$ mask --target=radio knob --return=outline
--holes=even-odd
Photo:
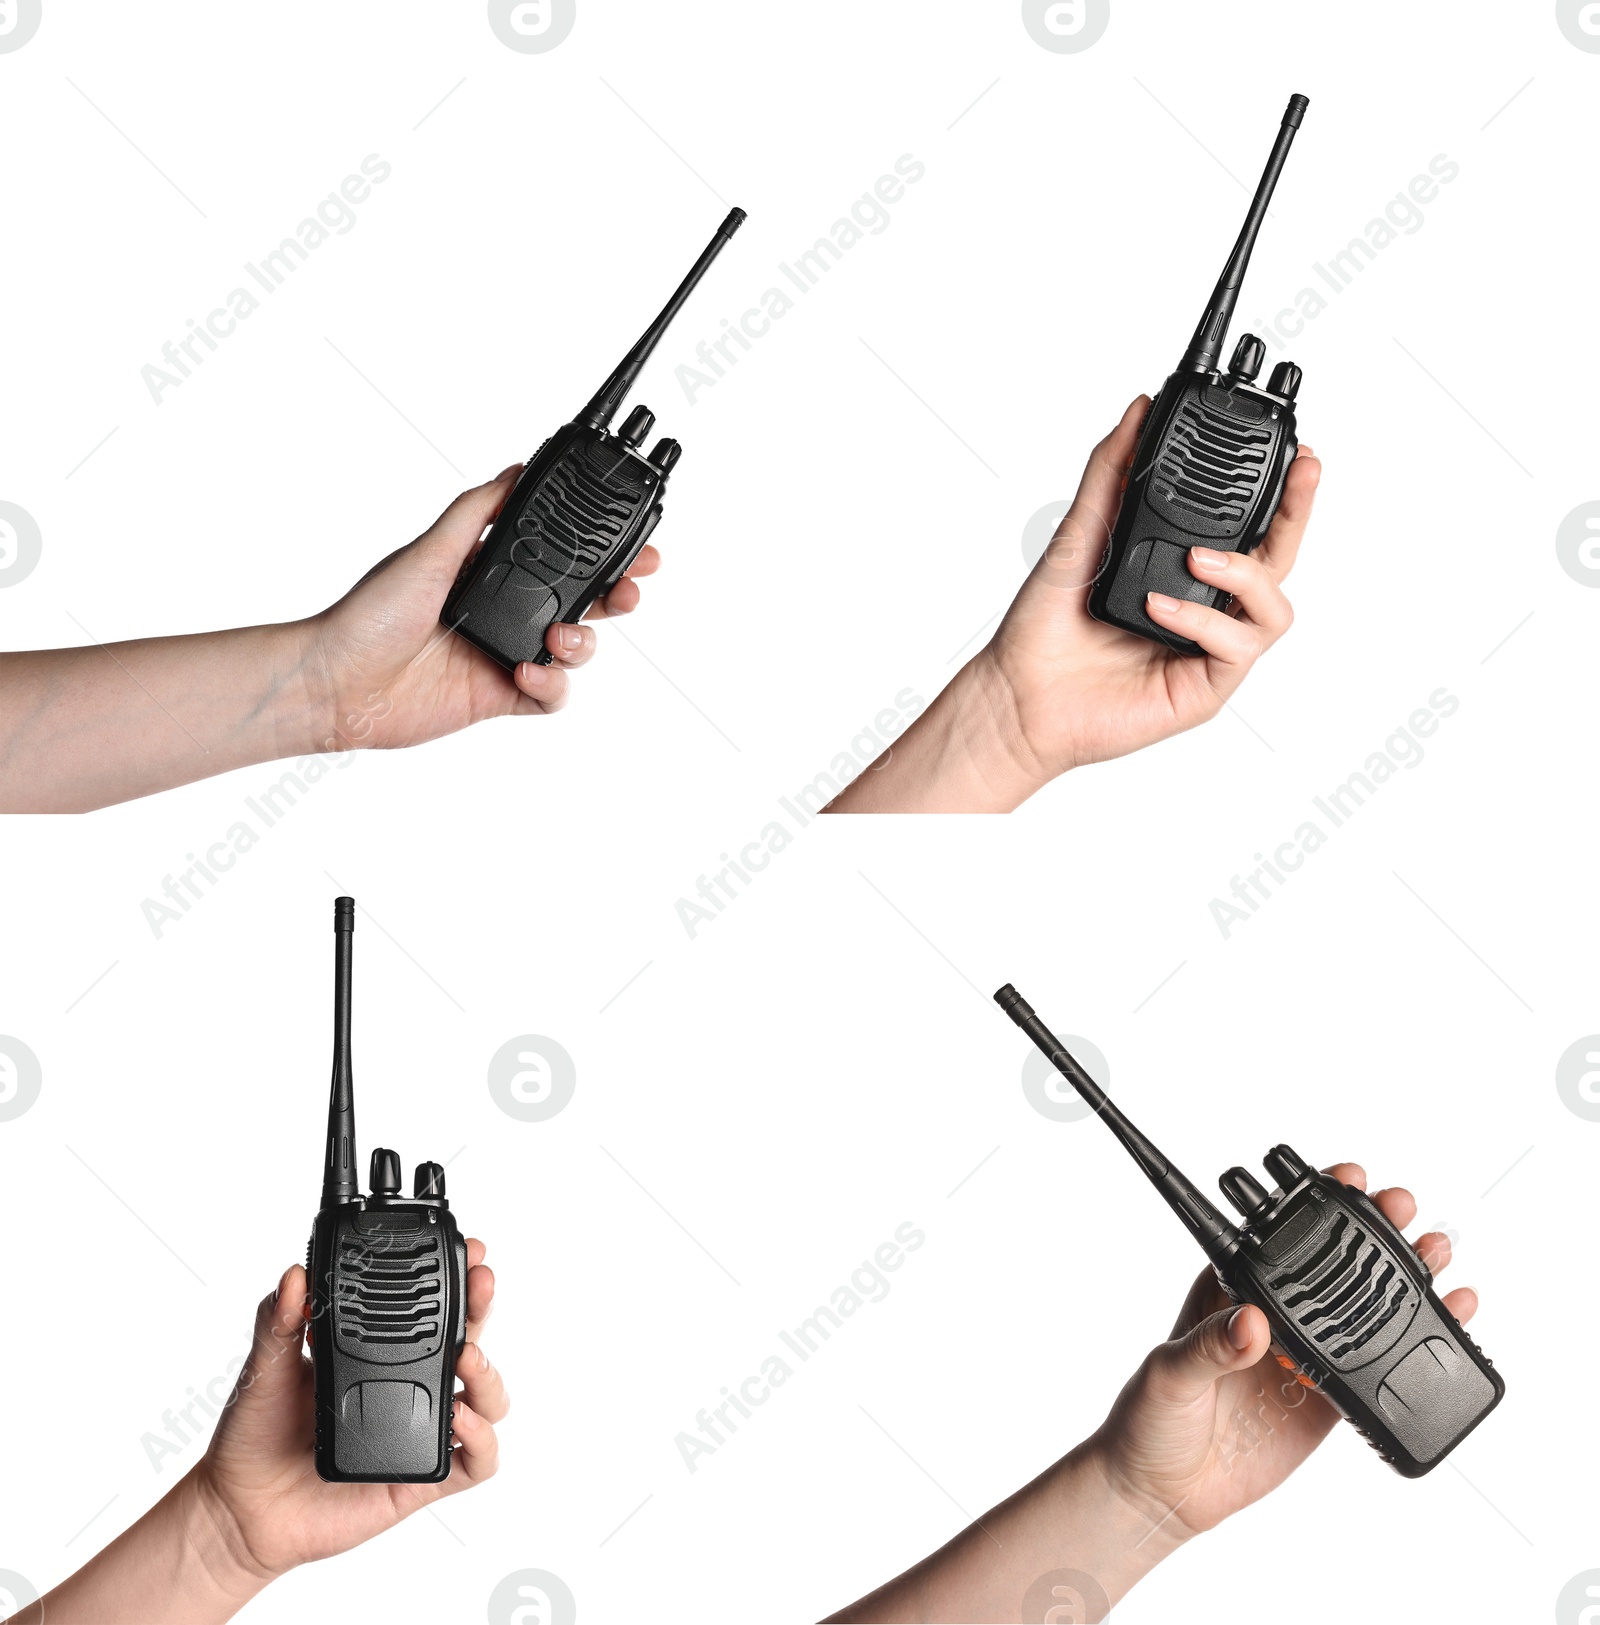
[[[1268,1204],[1268,1193],[1246,1169],[1236,1166],[1226,1171],[1219,1181],[1223,1193],[1247,1221]]]
[[[1307,1173],[1307,1165],[1289,1147],[1280,1144],[1267,1153],[1263,1160],[1263,1164],[1267,1171],[1279,1184],[1286,1191]]]
[[[374,1150],[371,1157],[370,1180],[373,1195],[385,1197],[397,1195],[401,1184],[401,1167],[398,1154],[392,1150],[380,1148]]]
[[[682,455],[682,447],[675,439],[663,438],[655,446],[649,456],[649,461],[660,469],[663,475],[670,474]]]
[[[1262,340],[1251,334],[1245,334],[1239,340],[1230,363],[1230,374],[1233,379],[1254,382],[1265,359],[1265,346]]]
[[[641,405],[635,408],[623,424],[619,437],[630,448],[638,448],[649,434],[655,423],[655,416],[648,408]]]
[[[414,1174],[414,1198],[443,1198],[445,1194],[445,1175],[443,1167],[435,1162],[428,1161],[417,1165]]]
[[[1292,401],[1296,398],[1303,376],[1302,369],[1287,360],[1276,365],[1270,377],[1268,388],[1270,393]]]

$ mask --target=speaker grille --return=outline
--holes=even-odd
[[[1341,1213],[1336,1217],[1322,1246],[1300,1266],[1273,1278],[1271,1285],[1282,1294],[1281,1302],[1310,1344],[1320,1349],[1329,1363],[1337,1367],[1361,1362],[1354,1358],[1381,1336],[1413,1298],[1411,1282],[1386,1251],[1357,1224]],[[1364,1358],[1373,1358],[1379,1349],[1371,1348]]]
[[[1157,494],[1175,508],[1186,509],[1216,523],[1234,525],[1242,521],[1261,487],[1274,436],[1269,429],[1254,427],[1209,409],[1192,396],[1182,401],[1151,479]]]
[[[626,531],[645,492],[647,481],[634,459],[596,440],[581,446],[561,459],[541,484],[517,524],[516,563],[548,584],[587,579],[596,571]]]
[[[435,1238],[429,1234],[400,1235],[380,1233],[366,1237],[345,1236],[340,1242],[335,1272],[335,1308],[338,1336],[368,1346],[404,1346],[436,1342],[441,1332],[444,1309],[443,1258]]]

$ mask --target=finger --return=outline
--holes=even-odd
[[[1226,696],[1238,686],[1269,642],[1266,632],[1248,620],[1237,619],[1206,606],[1156,593],[1146,594],[1146,612],[1158,625],[1196,643],[1213,664],[1212,685]]]
[[[647,544],[636,557],[625,572],[625,577],[641,577],[654,574],[660,569],[662,561],[661,553],[652,544]]]
[[[1453,1249],[1449,1236],[1440,1232],[1429,1232],[1416,1239],[1413,1246],[1419,1257],[1435,1277],[1442,1272],[1452,1263]]]
[[[458,1493],[493,1477],[498,1467],[498,1442],[493,1426],[475,1413],[464,1400],[457,1398],[454,1403],[454,1434],[456,1447],[452,1454],[451,1473],[441,1489],[443,1495]]]
[[[563,708],[569,697],[569,680],[564,669],[558,665],[540,665],[526,660],[517,666],[514,673],[514,681],[521,694],[515,714],[550,714]]]
[[[1253,554],[1218,551],[1204,547],[1194,547],[1190,549],[1189,566],[1196,579],[1229,592],[1244,615],[1265,633],[1268,647],[1277,641],[1293,624],[1293,611],[1277,580]]]
[[[596,635],[592,629],[558,621],[548,628],[545,637],[545,646],[561,667],[575,669],[585,664],[595,653],[597,645]]]
[[[1272,1335],[1264,1312],[1250,1305],[1226,1308],[1206,1318],[1182,1337],[1164,1344],[1152,1352],[1148,1365],[1152,1396],[1170,1404],[1187,1404],[1203,1396],[1220,1378],[1258,1363],[1267,1353]]]
[[[632,613],[637,608],[642,596],[640,588],[628,575],[620,581],[585,613],[584,620],[595,620]]]
[[[1463,1325],[1470,1321],[1476,1313],[1479,1306],[1478,1296],[1474,1289],[1465,1287],[1455,1289],[1444,1295],[1442,1301],[1445,1308]]]
[[[1307,446],[1302,445],[1286,479],[1283,499],[1259,551],[1268,570],[1281,582],[1293,567],[1311,515],[1323,466]]]
[[[1417,1211],[1417,1203],[1411,1192],[1403,1187],[1394,1187],[1378,1191],[1373,1196],[1373,1200],[1396,1227],[1403,1229],[1415,1219]]]
[[[478,1238],[470,1237],[466,1241],[467,1256],[469,1269],[483,1263],[486,1256],[486,1244]]]
[[[461,1352],[456,1369],[463,1386],[463,1396],[473,1412],[490,1423],[499,1423],[509,1411],[510,1403],[500,1372],[492,1366],[478,1342],[468,1341]]]
[[[1367,1187],[1367,1174],[1362,1166],[1351,1162],[1342,1162],[1324,1169],[1323,1172],[1342,1183],[1350,1185],[1364,1192]]]
[[[481,1336],[485,1324],[491,1313],[495,1288],[495,1278],[492,1270],[485,1263],[469,1267],[466,1285],[467,1306],[466,1323],[466,1336],[469,1341],[477,1341]]]

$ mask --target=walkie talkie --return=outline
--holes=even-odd
[[[351,990],[354,901],[342,896],[335,901],[335,990],[333,1066],[322,1199],[308,1248],[315,1405],[315,1462],[320,1477],[329,1482],[423,1483],[444,1481],[450,1473],[456,1360],[465,1340],[466,1248],[445,1196],[444,1168],[432,1161],[417,1165],[412,1198],[400,1196],[401,1169],[397,1152],[380,1148],[371,1154],[371,1195],[361,1195],[357,1179],[351,1052]]]
[[[1242,1166],[1229,1169],[1219,1183],[1246,1223],[1236,1228],[1128,1121],[1009,984],[995,993],[995,1000],[1062,1074],[1127,1149],[1210,1259],[1220,1284],[1234,1300],[1260,1307],[1271,1324],[1277,1361],[1300,1384],[1323,1393],[1393,1468],[1406,1477],[1420,1477],[1441,1462],[1499,1402],[1504,1382],[1433,1290],[1431,1271],[1367,1194],[1313,1169],[1284,1144],[1269,1150],[1263,1164],[1279,1186],[1269,1194]]]
[[[529,461],[477,555],[469,560],[445,604],[441,621],[511,671],[523,660],[546,665],[554,658],[544,644],[548,628],[555,622],[574,623],[620,580],[660,521],[665,485],[682,452],[676,439],[661,438],[646,459],[640,449],[656,420],[648,407],[636,406],[616,435],[608,427],[639,373],[683,304],[747,215],[735,207],[666,306],[578,416],[548,439]]]
[[[1114,531],[1089,597],[1089,610],[1098,619],[1191,656],[1204,654],[1200,646],[1157,625],[1145,613],[1146,595],[1153,591],[1213,608],[1225,607],[1230,595],[1198,581],[1188,569],[1188,550],[1197,544],[1225,552],[1250,552],[1264,539],[1282,498],[1285,480],[1298,451],[1295,407],[1302,371],[1288,360],[1275,366],[1265,392],[1253,384],[1266,356],[1263,341],[1249,333],[1240,339],[1224,376],[1218,362],[1258,233],[1309,99],[1297,94],[1291,99],[1242,231],[1179,367],[1166,381],[1146,415]]]

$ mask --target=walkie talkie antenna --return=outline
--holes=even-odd
[[[1214,370],[1222,351],[1251,255],[1282,169],[1309,102],[1304,95],[1291,96],[1278,135],[1240,235],[1212,295],[1205,314],[1180,365],[1182,369],[1203,372]]]
[[[995,1001],[1072,1084],[1075,1090],[1126,1148],[1215,1265],[1226,1261],[1237,1248],[1239,1232],[1213,1204],[1196,1192],[1191,1182],[1124,1116],[1078,1062],[1059,1042],[1010,983],[994,994]]]
[[[335,943],[334,1044],[322,1202],[323,1207],[354,1200],[360,1195],[357,1181],[351,1031],[352,955],[355,904],[348,896],[335,899],[334,920]]]
[[[575,420],[592,428],[606,428],[627,395],[637,376],[682,306],[720,252],[746,218],[745,210],[734,208],[720,225],[706,249],[658,316]]]

